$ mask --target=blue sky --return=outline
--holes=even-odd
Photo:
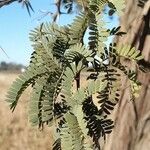
[[[48,10],[54,12],[55,8],[56,7],[52,4],[53,0],[33,0],[31,1],[35,12],[33,12],[30,18],[25,8],[23,10],[22,6],[17,3],[17,2],[12,4],[8,6],[2,7],[0,10],[0,47],[2,47],[5,51],[9,57],[9,59],[4,53],[4,52],[0,50],[0,62],[2,61],[20,63],[26,65],[29,63],[30,55],[31,54],[33,50],[31,46],[32,43],[29,40],[29,35],[30,31],[40,24],[41,22],[50,21],[52,17],[48,16],[39,21],[38,20],[42,14],[39,10],[46,11]],[[72,21],[76,14],[71,14],[73,15],[62,15],[58,23],[62,25],[66,24]],[[105,19],[112,22],[108,24],[109,29],[110,28],[111,28],[117,24],[118,24],[118,17],[114,17],[111,21],[106,15]]]

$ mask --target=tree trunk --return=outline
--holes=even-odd
[[[106,143],[104,145],[103,150],[150,150],[150,83],[150,73],[142,73],[140,70],[138,75],[140,80],[142,84],[142,88],[140,92],[140,97],[131,102],[129,99],[129,94],[126,90],[122,93],[120,101],[114,113],[115,119],[115,127],[111,135],[107,139]],[[150,62],[150,0],[149,0],[141,7],[138,6],[139,0],[126,0],[126,7],[124,15],[121,18],[120,22],[122,30],[123,31],[127,32],[127,34],[120,38],[116,39],[118,44],[123,43],[123,44],[128,43],[142,51],[144,58],[147,63]],[[126,80],[124,83],[124,87],[127,87]]]

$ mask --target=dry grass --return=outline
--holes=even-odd
[[[29,124],[27,116],[27,101],[29,100],[30,90],[29,88],[23,95],[20,100],[20,102],[16,109],[14,113],[11,112],[9,108],[8,103],[4,101],[5,99],[6,93],[12,82],[19,75],[17,74],[12,74],[0,73],[0,150],[51,150],[51,146],[53,142],[53,140],[50,129],[44,129],[44,131],[40,131],[35,127],[33,127]]]

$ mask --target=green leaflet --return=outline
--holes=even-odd
[[[53,150],[61,150],[61,139],[59,138],[54,142],[53,146]]]
[[[30,103],[29,104],[29,113],[28,111],[29,115],[29,120],[32,124],[33,125],[37,125],[41,124],[41,119],[40,110],[41,100],[40,102],[42,92],[43,86],[36,83],[33,88],[33,90]]]
[[[107,4],[108,0],[89,0],[89,6],[90,10],[94,13],[101,13],[102,11],[102,10],[106,4]]]
[[[98,32],[98,41],[97,52],[98,50],[97,54],[100,58],[103,53],[104,55],[104,47],[106,47],[106,46],[105,42],[109,39],[106,39],[109,37],[109,33],[105,26],[106,26],[106,23],[103,21],[102,16],[96,15],[97,26]]]
[[[134,99],[139,97],[140,93],[139,92],[141,89],[141,84],[139,82],[137,83],[131,80],[130,81],[131,87],[130,85],[131,89],[131,100],[135,100]]]
[[[33,70],[27,70],[14,81],[7,94],[7,98],[6,102],[7,100],[10,104],[10,108],[11,108],[13,112],[15,108],[21,95],[25,89],[37,79],[41,76],[45,76],[43,75],[47,74],[47,70],[42,69],[44,70],[42,70],[39,68],[36,70],[35,71],[33,67]]]
[[[68,150],[72,149],[73,150],[73,145],[72,136],[71,136],[69,127],[65,124],[61,130],[60,136],[61,140],[61,146],[62,150]]]
[[[102,82],[102,81],[103,80],[98,78],[97,80],[89,82],[87,87],[87,91],[88,95],[89,96],[93,94],[97,94],[95,93],[100,92],[106,87],[107,82],[106,81]]]
[[[62,90],[61,92],[64,98],[64,100],[67,104],[67,105],[71,107],[75,105],[76,105],[74,100],[73,102],[71,98],[72,97],[73,91],[73,83],[75,75],[72,70],[71,68],[67,67],[62,78]]]
[[[78,105],[74,110],[74,113],[77,119],[77,121],[82,132],[84,137],[84,139],[83,144],[84,142],[83,146],[84,144],[84,149],[87,150],[93,150],[93,143],[90,137],[88,135],[87,137],[88,131],[87,127],[86,129],[87,124],[85,120],[84,121],[85,114],[84,114],[82,109],[82,105]]]
[[[88,26],[88,19],[86,15],[87,14],[81,13],[80,15],[75,18],[73,23],[69,26],[69,31],[68,35],[70,39],[69,44],[71,45],[82,42],[83,40],[84,35],[86,30]]]
[[[81,59],[86,59],[87,61],[91,60],[89,61],[93,61],[93,56],[92,58],[93,52],[88,49],[80,43],[78,43],[72,46],[71,47],[70,49],[66,50],[65,55],[64,53],[65,58],[71,62],[73,62],[78,59],[80,60]]]
[[[74,150],[92,150],[92,143],[90,146],[90,143],[86,143],[84,135],[82,132],[82,131],[79,126],[78,122],[77,117],[73,115],[68,113],[68,114],[65,115],[66,123],[62,129],[61,136],[62,150],[65,149],[63,150],[69,149],[68,150],[70,149],[69,148]],[[70,147],[68,148],[68,145],[70,145]],[[70,139],[67,138],[70,137]],[[67,144],[66,142],[67,140]]]
[[[140,53],[142,53],[140,51],[135,49],[135,47],[131,48],[131,46],[129,45],[120,45],[116,47],[116,51],[120,57],[121,56],[132,60],[138,61],[144,58],[143,57],[143,55],[142,57]]]
[[[123,14],[123,10],[125,7],[125,0],[119,0],[121,1],[115,0],[110,0],[108,1],[114,5],[110,8],[112,8],[116,10],[118,15],[121,16]],[[108,5],[111,6],[111,4]]]
[[[98,79],[94,81],[97,81],[98,82],[94,85],[95,84],[90,84],[89,88],[90,89],[88,90],[93,92],[93,94],[98,93],[97,98],[95,101],[98,103],[97,106],[102,116],[103,115],[109,115],[112,110],[113,110],[115,105],[116,105],[119,100],[119,93],[121,85],[120,75],[115,68],[108,66],[110,67],[106,68],[105,72],[101,72],[101,74],[97,77]],[[94,88],[95,86],[95,92],[94,92]]]
[[[131,100],[133,100],[139,96],[139,92],[141,88],[141,83],[138,81],[137,76],[137,72],[132,70],[129,70],[128,75],[130,85],[131,95]]]
[[[68,126],[70,130],[70,134],[72,138],[73,144],[73,149],[75,150],[79,149],[80,150],[84,150],[83,144],[83,140],[84,138],[80,128],[79,128],[77,120],[75,116],[68,113],[68,114],[65,115],[66,122],[68,123]]]
[[[55,87],[57,83],[57,77],[54,79],[49,81],[49,77],[50,79],[53,74],[45,78],[40,78],[37,82],[33,87],[33,90],[31,99],[29,105],[29,121],[34,125],[39,125],[40,128],[44,123],[47,123],[48,125],[52,125],[53,117],[54,119],[53,102],[53,96],[55,92]]]

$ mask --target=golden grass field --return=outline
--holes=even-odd
[[[19,74],[4,73],[0,73],[0,150],[51,150],[52,142],[53,144],[53,137],[52,137],[50,128],[47,128],[42,131],[38,131],[37,127],[32,127],[28,120],[27,112],[28,112],[27,108],[28,102],[30,95],[30,89],[27,89],[27,90],[23,95],[20,100],[19,104],[18,104],[14,113],[11,112],[9,108],[8,104],[5,100],[6,93],[8,89],[12,83],[18,75]]]

